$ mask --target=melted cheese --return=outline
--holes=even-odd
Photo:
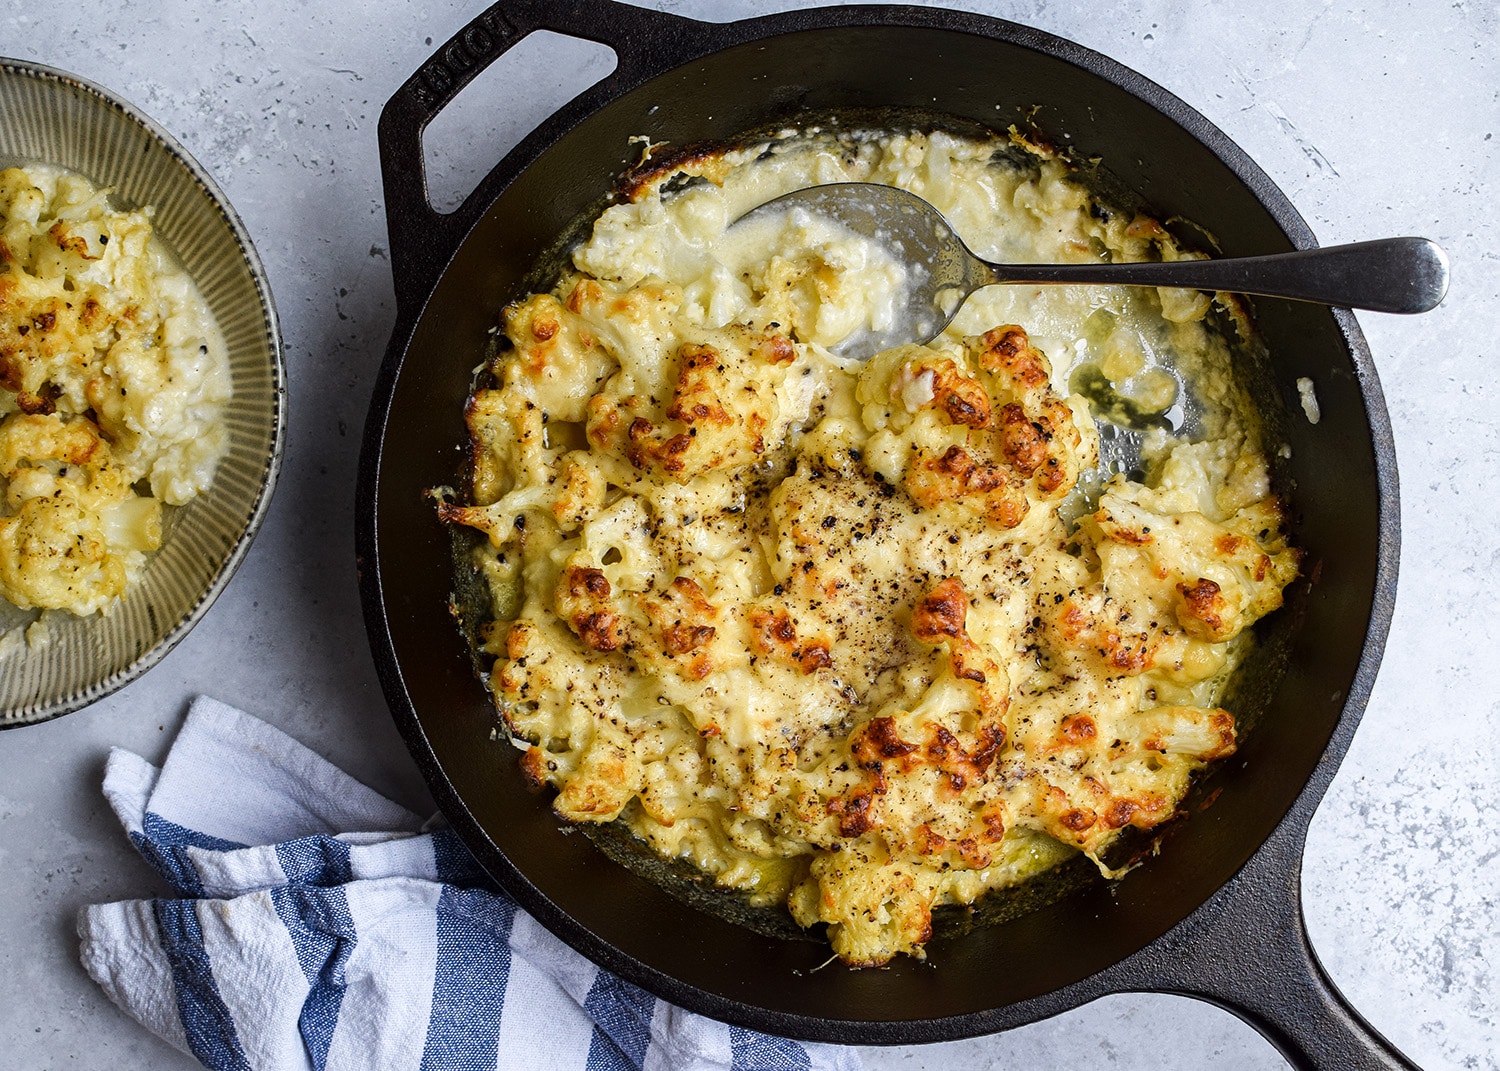
[[[491,686],[529,776],[556,789],[556,812],[573,821],[625,821],[646,842],[765,902],[784,901],[801,924],[826,923],[834,949],[849,964],[881,964],[900,952],[921,956],[935,905],[968,902],[1083,851],[1096,861],[1124,827],[1151,828],[1173,815],[1193,773],[1235,749],[1234,717],[1214,703],[1255,619],[1273,609],[1297,568],[1224,345],[1203,327],[1201,295],[997,287],[976,294],[941,338],[850,363],[829,352],[842,338],[879,322],[901,281],[901,267],[808,219],[780,219],[749,237],[725,230],[743,211],[792,188],[851,179],[898,183],[936,202],[977,250],[1027,260],[1179,255],[1158,226],[1095,206],[1059,163],[995,143],[933,136],[797,137],[703,159],[636,189],[633,200],[606,210],[560,286],[505,309],[503,347],[471,402],[473,494],[441,515],[488,534],[478,562],[495,590]],[[1086,400],[1066,393],[1073,363],[1096,361],[1165,407],[1186,368],[1203,405],[1199,442],[1153,436],[1149,484],[1100,473],[1097,429]]]
[[[149,210],[122,212],[108,206],[107,192],[59,168],[37,165],[0,171],[0,503],[0,597],[21,609],[45,608],[87,614],[112,607],[161,540],[161,504],[182,505],[208,488],[229,440],[221,414],[230,391],[227,354],[202,296],[153,237]]]

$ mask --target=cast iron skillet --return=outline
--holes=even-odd
[[[1211,778],[1190,819],[1178,824],[1161,854],[1112,889],[1097,883],[1022,918],[931,943],[928,964],[904,960],[883,971],[813,970],[828,954],[822,944],[764,936],[691,907],[605,857],[588,838],[563,832],[544,801],[526,790],[507,744],[489,739],[496,719],[447,606],[452,584],[448,539],[423,491],[456,479],[463,403],[495,315],[539,256],[579,214],[597,205],[641,150],[633,135],[676,145],[731,136],[774,119],[854,108],[924,109],[1003,127],[1028,117],[1084,155],[1098,155],[1161,215],[1191,218],[1216,237],[1224,255],[1271,253],[1316,245],[1312,232],[1266,176],[1214,126],[1161,88],[1101,55],[1032,29],[972,14],[913,7],[829,7],[717,26],[600,0],[506,0],[487,10],[435,53],[386,104],[379,129],[398,306],[397,325],[373,395],[360,468],[357,544],[366,623],[387,701],[440,806],[484,866],[541,922],[591,959],[669,1000],[711,1016],[781,1034],[848,1043],[911,1043],[953,1039],[1026,1024],[1121,990],[1187,993],[1220,1004],[1252,1023],[1297,1067],[1411,1067],[1337,995],[1308,944],[1299,901],[1300,862],[1308,823],[1347,749],[1374,680],[1395,597],[1398,542],[1397,478],[1388,418],[1365,340],[1348,312],[1266,299],[1257,304],[1259,324],[1274,357],[1272,409],[1294,407],[1297,377],[1316,382],[1322,422],[1288,421],[1285,429],[1308,582],[1295,587],[1278,619],[1286,669],[1239,755]],[[454,214],[435,213],[426,195],[421,130],[477,71],[538,28],[601,42],[616,50],[617,70],[554,115],[504,158]]]

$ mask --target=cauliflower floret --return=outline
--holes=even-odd
[[[127,579],[126,560],[110,551],[100,516],[67,499],[29,498],[18,515],[0,519],[0,593],[22,609],[66,607],[81,615],[101,610],[123,592]]]
[[[4,487],[4,514],[0,516],[0,595],[21,608],[66,609],[83,616],[105,608],[118,598],[143,565],[145,553],[157,548],[162,538],[159,501],[137,495],[94,424],[86,418],[17,413],[0,422],[0,478]]]

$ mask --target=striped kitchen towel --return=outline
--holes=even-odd
[[[450,829],[436,828],[358,782],[278,730],[213,699],[196,700],[161,769],[120,748],[109,756],[103,790],[136,847],[172,884],[181,897],[87,906],[78,916],[82,964],[113,1001],[155,1033],[215,1071],[471,1069],[687,1071],[693,1069],[857,1071],[853,1050],[774,1038],[684,1012],[594,966],[546,931],[489,882]]]

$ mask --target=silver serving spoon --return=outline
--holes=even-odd
[[[911,275],[907,299],[888,330],[864,332],[843,342],[837,349],[869,354],[907,342],[928,342],[945,328],[969,294],[977,288],[998,283],[1124,285],[1182,288],[1269,296],[1387,312],[1412,313],[1432,310],[1447,292],[1449,259],[1439,246],[1424,238],[1402,237],[1254,257],[1134,263],[1034,264],[996,264],[983,261],[970,251],[934,206],[905,190],[878,184],[853,182],[827,184],[792,192],[750,210],[737,223],[801,208],[811,210],[887,247]]]

